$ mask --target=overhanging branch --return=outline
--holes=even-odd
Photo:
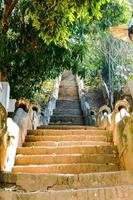
[[[2,27],[3,32],[7,32],[8,30],[8,18],[11,14],[11,13],[15,7],[18,2],[18,0],[4,0],[4,8],[2,18],[2,25],[3,29]]]

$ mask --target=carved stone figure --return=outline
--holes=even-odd
[[[97,115],[97,126],[101,126],[105,128],[109,128],[109,117],[108,117],[111,112],[111,110],[107,105],[103,105],[105,106],[100,107],[99,111]]]

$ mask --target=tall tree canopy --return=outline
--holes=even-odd
[[[86,51],[86,36],[91,30],[90,24],[93,24],[94,21],[100,22],[102,15],[105,17],[103,10],[105,5],[106,7],[111,0],[39,0],[0,0],[0,43],[1,41],[0,50],[0,69],[4,68],[9,72],[7,77],[10,83],[11,87],[12,96],[16,98],[23,97],[31,98],[35,90],[39,90],[42,81],[49,77],[55,77],[62,71],[65,69],[72,69],[74,72],[81,71],[82,61]],[[112,9],[110,5],[110,10]]]

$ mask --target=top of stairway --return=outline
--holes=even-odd
[[[61,82],[59,90],[59,95],[58,99],[61,100],[75,100],[79,99],[78,88],[76,81],[76,75],[73,75],[71,71],[64,71],[64,73],[63,73]]]

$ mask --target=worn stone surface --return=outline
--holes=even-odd
[[[61,129],[66,130],[82,130],[80,129],[85,130],[105,130],[105,128],[101,127],[92,126],[78,125],[79,126],[73,125],[68,125],[70,126],[66,125],[42,125],[36,128],[39,129],[47,129],[58,130],[56,129],[61,130]]]
[[[56,191],[49,190],[49,191],[44,192],[38,191],[40,192],[29,192],[31,193],[20,192],[0,191],[0,198],[3,200],[22,200],[20,199],[27,200],[35,200],[33,199],[40,200],[83,200],[81,199],[88,200],[131,200],[133,199],[133,186],[131,185],[128,186],[124,185],[122,186],[115,186],[103,188],[87,189],[72,190]]]
[[[24,160],[21,160],[22,163],[17,163],[17,158],[18,157],[23,158],[20,154],[16,157],[16,165],[23,169],[23,173],[4,173],[0,175],[1,185],[4,189],[1,188],[0,193],[0,198],[3,200],[11,199],[12,200],[22,200],[36,199],[40,200],[42,199],[51,200],[55,199],[62,200],[66,199],[75,200],[89,199],[91,200],[95,199],[100,200],[106,200],[110,199],[114,200],[118,199],[123,200],[132,200],[133,178],[133,172],[103,172],[105,169],[110,171],[115,170],[118,162],[117,157],[112,156],[117,156],[117,152],[115,147],[111,145],[106,146],[96,145],[91,146],[87,145],[83,146],[70,146],[67,148],[66,146],[62,147],[55,148],[39,147],[30,147],[31,151],[31,155]],[[108,137],[109,132],[105,130],[97,130],[93,129],[85,130],[81,130],[48,130],[39,130],[42,135],[38,135],[38,131],[30,131],[28,136],[37,137],[43,137],[47,134],[47,137],[54,137],[54,141],[58,140],[59,137],[60,139],[69,137],[69,140],[73,140],[70,138],[76,136],[76,131],[79,143],[81,137],[83,141],[89,141],[90,136],[94,138],[94,142],[96,137],[100,137],[101,141]],[[37,174],[40,170],[44,169],[40,162],[45,162],[45,167],[50,171],[44,171],[48,173]],[[18,153],[28,156],[25,150],[29,147],[18,148]],[[29,164],[29,174],[25,173],[24,170]],[[43,150],[42,155],[38,156],[42,150],[46,149],[45,156]],[[52,172],[52,168],[57,171],[54,175]],[[64,150],[71,154],[62,154]],[[34,166],[36,168],[36,173],[31,173],[35,171],[33,170]],[[48,152],[52,150],[53,154],[49,155]],[[20,148],[24,150],[23,152],[19,152]],[[88,170],[92,171],[91,173],[87,174]],[[86,154],[87,152],[91,152],[91,155]],[[35,158],[33,154],[38,154]],[[66,165],[62,163],[72,163]],[[20,164],[24,164],[25,162],[25,167]],[[78,164],[71,164],[76,162]],[[101,171],[100,174],[96,172]],[[65,174],[64,168],[67,173]],[[55,133],[52,135],[52,131]],[[75,152],[76,150],[76,154],[72,154]],[[77,154],[79,151],[81,154]],[[59,153],[56,156],[55,153]],[[49,165],[46,165],[47,161]],[[59,163],[56,166],[55,163]],[[116,162],[116,165],[112,164]],[[94,162],[97,163],[95,166]],[[85,133],[83,135],[82,131]],[[34,161],[33,163],[29,161]],[[89,164],[84,164],[86,162]]]
[[[8,82],[0,82],[0,101],[6,110],[7,111],[8,111],[9,105],[10,91],[10,87]]]
[[[65,71],[62,76],[62,78],[59,90],[59,95],[58,99],[61,100],[74,100],[79,99],[78,93],[77,82],[76,84],[76,79],[75,75],[71,74],[73,73],[69,71]]]
[[[45,126],[41,126],[40,129],[27,131],[28,133],[22,147],[17,148],[17,153],[15,161],[15,165],[12,170],[12,173],[1,173],[0,176],[1,187],[0,192],[0,200],[30,200],[34,199],[39,200],[108,200],[129,200],[133,199],[133,172],[124,171],[120,171],[118,155],[117,149],[112,140],[112,132],[104,129],[103,127],[74,126],[74,125],[65,126],[61,124],[59,127],[54,121],[55,125]],[[66,112],[67,108],[69,109],[69,115],[72,118],[76,116],[81,116],[80,104],[78,99],[75,99],[76,93],[76,85],[75,80],[71,77],[67,77],[68,73],[61,84],[61,87],[65,88],[66,78],[71,82],[69,90],[64,94],[63,89],[59,95],[63,95],[57,104],[58,109],[53,114],[63,117],[63,112]],[[66,99],[65,95],[72,90],[72,83],[75,88],[72,94]],[[74,113],[72,113],[73,103],[75,103]]]
[[[73,73],[69,71],[65,71],[62,76],[61,84],[60,85],[59,90],[59,94],[58,99],[56,102],[56,108],[53,113],[53,114],[50,119],[50,124],[66,124],[71,125],[75,124],[76,125],[80,125],[85,124],[85,123],[82,111],[81,112],[81,107],[79,99],[78,88],[76,80],[76,76],[72,74]]]
[[[70,135],[52,135],[52,134],[47,136],[45,135],[28,135],[26,136],[26,140],[24,141],[28,142],[41,141],[57,141],[55,142],[64,141],[101,141],[112,142],[112,136],[111,134],[105,135],[104,134],[102,135],[98,134],[100,135],[91,135],[93,134],[89,135],[85,134],[80,135],[76,135],[76,132],[74,136],[74,134]]]
[[[11,171],[13,166],[14,166],[15,157],[16,153],[16,151],[18,144],[19,132],[19,128],[15,122],[10,118],[8,118],[7,121],[8,139],[9,137],[8,144],[6,151],[5,162],[5,166],[4,170],[7,171]]]
[[[108,138],[108,135],[111,133],[107,130],[101,129],[102,130],[96,129],[90,129],[92,128],[87,129],[87,126],[85,130],[83,126],[83,129],[78,129],[78,125],[76,130],[76,127],[73,128],[75,129],[71,128],[68,130],[63,127],[59,129],[58,128],[54,130],[48,129],[49,128],[42,130],[44,129],[32,130],[28,130],[28,135],[42,135],[47,136],[56,135],[54,136],[63,135],[61,136],[65,135],[63,136],[70,135],[95,135],[93,136],[100,135],[106,135]]]
[[[50,100],[47,106],[43,112],[44,117],[42,119],[43,124],[47,124],[45,125],[49,124],[50,118],[50,117],[53,113],[54,108],[55,110],[56,104],[56,100],[58,99],[59,87],[61,79],[61,75],[55,79],[55,82],[53,90],[51,96]]]
[[[16,156],[16,160],[15,163],[17,165],[31,165],[35,164],[39,165],[52,164],[64,164],[81,163],[94,163],[101,164],[106,163],[106,164],[110,163],[114,163],[118,164],[119,162],[117,154],[84,154],[86,155],[78,154],[65,154],[61,155],[55,154],[57,155],[50,154],[48,155],[20,155]]]
[[[10,187],[14,186],[13,185],[17,188],[17,187],[24,191],[44,191],[48,189],[56,190],[71,189],[77,189],[77,188],[81,189],[90,188],[88,189],[99,187],[107,187],[121,185],[132,185],[133,183],[133,172],[127,171],[121,171],[119,172],[106,172],[87,174],[59,174],[61,175],[55,174],[34,174],[28,173],[30,174],[24,173],[4,173],[0,174],[1,186]]]
[[[93,153],[95,154],[97,153],[101,154],[110,153],[117,153],[117,148],[113,146],[102,146],[88,145],[86,146],[75,146],[59,147],[20,147],[17,149],[17,153],[19,154],[30,155],[47,154],[77,154],[79,153],[84,154],[91,153],[89,154]]]
[[[13,172],[41,173],[68,174],[68,173],[72,174],[96,172],[113,171],[119,170],[119,163],[117,155],[117,151],[115,147],[112,142],[109,131],[105,130],[94,129],[84,130],[71,130],[73,129],[68,130],[58,129],[54,130],[50,129],[39,129],[37,130],[28,131],[27,137],[29,141],[26,141],[23,145],[23,147],[17,149],[16,164],[13,168]],[[34,142],[30,141],[30,137],[34,138]],[[74,140],[74,137],[78,137],[77,140]],[[48,138],[44,141],[44,137]],[[48,140],[50,136],[51,140]],[[102,141],[106,139],[106,141]],[[54,140],[51,139],[54,138]],[[79,139],[82,138],[82,140]]]
[[[16,99],[10,99],[9,101],[9,105],[8,112],[14,113],[13,112],[15,111],[15,107]]]

